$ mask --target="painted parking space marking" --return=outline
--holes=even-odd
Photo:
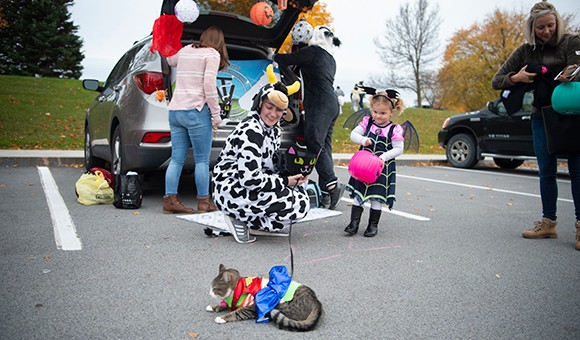
[[[492,171],[480,169],[471,169],[459,168],[451,167],[439,166],[437,167],[432,167],[433,169],[448,170],[452,170],[462,172],[466,172],[480,174],[482,173],[491,175],[507,177],[512,177],[524,179],[529,179],[533,177],[529,175],[514,174],[506,173],[501,173],[496,171]],[[557,178],[557,182],[566,183],[571,183],[571,181],[565,179]],[[537,173],[533,178],[538,181]]]
[[[38,167],[39,176],[44,190],[47,202],[51,215],[57,248],[64,250],[82,250],[82,245],[80,240],[78,237],[75,226],[71,218],[70,214],[51,173],[48,167]]]
[[[419,221],[430,221],[431,219],[427,217],[417,215],[404,212],[396,210],[389,210],[388,208],[384,207],[382,209],[383,213],[384,212],[395,215]],[[348,203],[353,203],[354,201],[353,199],[345,198],[344,197],[340,199]],[[370,204],[369,203],[365,203],[364,205],[369,208],[370,208]],[[398,173],[397,176],[399,176]]]
[[[512,194],[539,198],[542,197],[538,194],[535,194],[503,189],[489,187],[470,184],[452,182],[419,177],[415,176],[409,176],[405,175],[397,174],[397,177],[405,178],[436,183],[441,184],[457,186],[466,187],[474,189]],[[568,202],[574,202],[570,199],[558,198],[559,201]]]

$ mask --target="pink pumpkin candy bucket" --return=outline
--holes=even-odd
[[[349,163],[348,170],[350,175],[354,178],[365,183],[370,184],[375,182],[382,172],[384,166],[384,162],[381,158],[366,150],[360,150],[355,153],[351,159]]]

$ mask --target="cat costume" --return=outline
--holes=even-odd
[[[260,117],[260,110],[264,98],[268,97],[276,106],[286,109],[288,103],[285,86],[276,81],[270,64],[268,68],[270,83],[261,88],[254,98],[254,102],[250,114],[235,129],[229,136],[213,170],[213,179],[214,187],[213,194],[215,205],[226,215],[244,224],[246,228],[273,233],[287,229],[291,223],[304,218],[310,209],[309,197],[305,185],[293,188],[287,187],[287,178],[279,174],[276,166],[279,156],[277,152],[281,144],[281,130],[279,125],[267,126]],[[284,119],[290,120],[292,112],[288,110]],[[246,240],[240,243],[252,242],[250,238]]]
[[[207,306],[205,311],[212,312],[219,312],[230,309],[230,313],[216,317],[215,322],[221,324],[229,322],[255,319],[257,323],[267,323],[270,319],[281,329],[301,332],[314,330],[320,321],[323,313],[322,305],[312,289],[294,281],[289,277],[285,266],[275,266],[270,271],[269,278],[253,277],[241,277],[238,271],[234,269],[226,269],[224,265],[220,263],[218,276],[212,281],[210,292],[211,297],[220,299],[220,303]]]

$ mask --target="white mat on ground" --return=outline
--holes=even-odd
[[[215,212],[211,212],[199,214],[181,215],[177,217],[188,221],[198,223],[204,225],[209,226],[217,230],[222,230],[228,232],[230,232],[226,224],[223,213],[220,210]],[[313,220],[337,216],[342,214],[342,212],[319,208],[312,208],[308,213],[305,218],[301,220],[296,222],[297,223],[305,222]]]

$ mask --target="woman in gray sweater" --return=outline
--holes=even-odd
[[[529,65],[540,63],[555,75],[564,69],[568,74],[580,65],[580,36],[564,33],[564,23],[561,17],[552,4],[545,2],[540,2],[535,4],[531,10],[525,29],[525,37],[527,41],[514,51],[492,79],[492,89],[497,90],[509,89],[526,84],[538,84],[542,75],[530,72]],[[548,152],[541,107],[551,104],[551,97],[554,87],[561,82],[577,81],[580,77],[568,78],[564,75],[560,75],[551,85],[546,85],[545,77],[541,87],[534,85],[534,105],[532,109],[532,127],[534,147],[539,167],[540,189],[542,203],[543,217],[541,221],[537,221],[534,228],[523,232],[523,237],[535,239],[544,238],[557,238],[557,228],[556,206],[558,195],[558,189],[556,181],[557,163],[557,155],[552,155]],[[568,155],[568,167],[571,178],[576,218],[576,249],[580,251],[580,154]]]

